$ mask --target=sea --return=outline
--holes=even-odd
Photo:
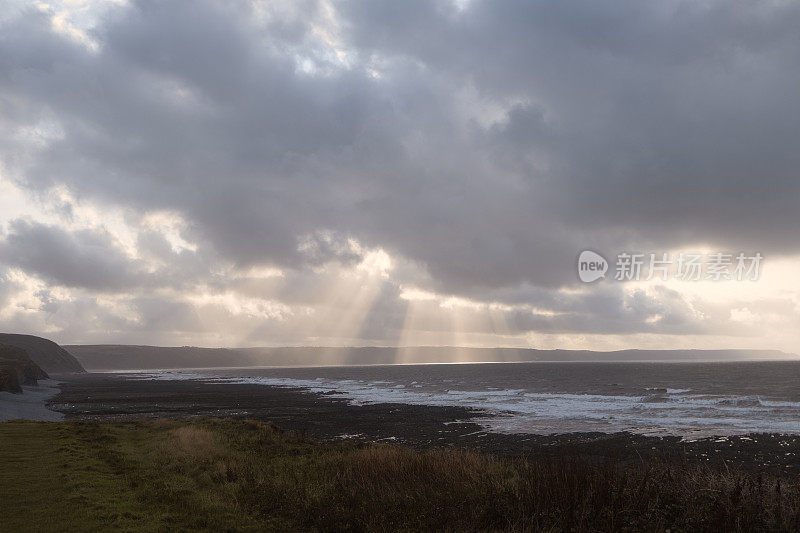
[[[800,361],[753,361],[700,363],[676,362],[613,363],[585,362],[484,363],[278,368],[189,369],[139,372],[130,375],[136,379],[199,380],[221,383],[242,383],[294,388],[339,395],[353,404],[388,403],[469,407],[482,411],[477,421],[492,432],[550,434],[573,432],[630,432],[647,435],[674,435],[689,439],[752,433],[800,434]]]

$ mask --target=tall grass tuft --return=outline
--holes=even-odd
[[[167,471],[190,456],[198,468],[191,473],[200,493],[207,491],[226,495],[226,505],[234,505],[244,513],[262,520],[280,519],[299,528],[368,530],[403,529],[489,530],[634,530],[699,529],[722,531],[800,530],[800,480],[689,463],[669,463],[653,459],[628,467],[614,462],[592,463],[573,457],[534,459],[508,459],[460,449],[433,449],[424,451],[388,444],[321,444],[278,432],[274,426],[252,422],[206,421],[198,423],[206,432],[187,430],[170,432],[181,443],[165,466]],[[187,442],[207,451],[187,455],[183,447]]]

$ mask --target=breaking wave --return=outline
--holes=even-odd
[[[242,383],[303,389],[315,393],[339,393],[353,404],[392,403],[469,407],[484,412],[478,421],[488,429],[501,432],[546,434],[579,431],[617,432],[626,431],[651,435],[679,435],[685,437],[740,434],[759,432],[800,433],[800,402],[770,400],[755,396],[693,394],[691,389],[655,387],[644,389],[645,394],[589,394],[534,392],[522,388],[508,389],[487,386],[482,390],[470,390],[453,386],[452,379],[434,384],[412,381],[337,379],[320,378],[312,379],[254,376],[220,376],[210,372],[164,371],[134,374],[137,379],[191,379],[222,383]]]

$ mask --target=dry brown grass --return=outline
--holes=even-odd
[[[760,530],[794,530],[800,528],[800,479],[783,480],[776,476],[651,460],[632,467],[613,462],[591,463],[572,457],[530,460],[500,458],[467,450],[449,449],[418,450],[388,444],[322,445],[278,432],[273,426],[254,422],[208,421],[201,423],[216,433],[226,452],[192,473],[194,480],[208,480],[196,485],[227,496],[228,506],[234,505],[250,516],[279,517],[302,528],[370,530],[403,529],[498,530],[591,530],[612,531],[621,529],[745,531]]]
[[[589,462],[568,456],[527,460],[502,458],[458,449],[417,450],[388,444],[322,444],[281,432],[268,423],[231,420],[195,420],[162,422],[98,423],[66,423],[53,425],[73,440],[53,457],[54,464],[70,461],[68,453],[79,452],[95,461],[91,470],[84,469],[85,459],[74,469],[82,486],[121,487],[137,493],[136,516],[158,517],[162,530],[197,529],[220,531],[249,530],[330,530],[377,531],[391,530],[636,531],[800,531],[800,479],[686,463],[645,460],[635,465]],[[20,440],[37,436],[36,426],[25,426],[27,434],[14,437]],[[33,510],[32,516],[47,515],[47,506]],[[84,530],[102,530],[86,520]],[[0,465],[10,470],[17,463]]]
[[[344,499],[338,519],[359,529],[380,530],[388,523],[402,523],[411,528],[428,528],[537,530],[541,529],[613,531],[622,528],[657,530],[676,529],[724,531],[800,530],[800,479],[784,480],[777,476],[712,468],[704,465],[674,464],[652,460],[635,467],[624,467],[616,463],[592,464],[576,458],[525,460],[503,459],[463,450],[440,449],[421,452],[396,446],[372,445],[356,451],[341,464],[337,474],[337,490]]]
[[[168,431],[174,438],[175,451],[181,456],[190,458],[195,460],[206,461],[225,454],[225,450],[219,443],[214,433],[210,430],[194,426],[182,426]]]

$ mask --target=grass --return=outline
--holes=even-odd
[[[450,449],[415,450],[399,446],[378,444],[321,444],[282,432],[270,424],[235,420],[195,420],[112,423],[69,422],[59,423],[11,422],[0,424],[0,531],[201,530],[227,531],[274,530],[551,530],[555,531],[682,530],[746,531],[750,530],[800,530],[800,480],[686,464],[645,461],[633,468],[610,463],[589,464],[576,459],[502,459],[469,451]]]

